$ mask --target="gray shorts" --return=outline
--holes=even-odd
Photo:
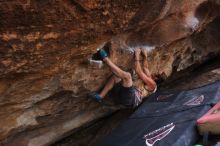
[[[122,82],[120,82],[116,84],[115,85],[111,91],[110,92],[110,97],[113,98],[114,101],[118,104],[122,104],[129,107],[134,107],[135,105],[135,101],[136,97],[135,90],[136,90],[133,86],[129,87],[124,87],[122,86]]]

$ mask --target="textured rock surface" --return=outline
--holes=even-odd
[[[220,53],[220,19],[219,0],[196,0],[192,1],[184,0],[160,0],[156,3],[152,0],[139,1],[135,0],[120,1],[104,0],[106,1],[96,0],[92,1],[86,0],[15,0],[11,1],[0,1],[0,119],[0,142],[4,145],[27,145],[34,146],[47,145],[67,135],[77,128],[112,112],[119,107],[103,107],[84,97],[88,92],[98,90],[111,74],[106,66],[102,68],[94,68],[87,63],[87,59],[105,42],[109,41],[111,45],[110,52],[110,58],[117,64],[126,69],[131,68],[133,61],[133,57],[132,50],[136,47],[142,46],[152,49],[149,55],[150,69],[153,74],[160,74],[167,77],[173,72],[177,72],[195,64],[200,64],[205,61]]]

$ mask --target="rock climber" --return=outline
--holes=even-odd
[[[109,58],[107,52],[103,49],[99,50],[98,54],[101,59],[108,65],[113,74],[104,87],[100,93],[94,93],[90,96],[96,100],[98,102],[102,102],[103,100],[109,92],[110,90],[110,95],[114,100],[116,103],[124,105],[130,107],[135,107],[139,105],[142,101],[142,99],[148,95],[149,93],[153,93],[156,92],[157,87],[156,83],[153,79],[148,68],[147,54],[147,50],[142,48],[138,49],[135,50],[134,57],[135,61],[134,66],[134,70],[139,80],[137,80],[137,79],[133,81],[132,77],[134,78],[131,73],[123,70],[113,63]],[[140,57],[142,53],[143,59],[143,69],[141,66],[141,62]],[[139,84],[141,80],[143,84]]]

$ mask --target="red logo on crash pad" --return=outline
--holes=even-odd
[[[146,145],[149,146],[153,146],[157,141],[161,140],[169,134],[175,127],[176,126],[172,123],[170,124],[169,124],[156,130],[153,130],[155,131],[149,133],[144,136],[144,138],[146,141]]]
[[[164,100],[165,100],[173,96],[173,94],[168,94],[170,95],[160,95],[157,97],[157,101]]]

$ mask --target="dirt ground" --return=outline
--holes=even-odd
[[[96,142],[100,140],[106,135],[110,132],[128,117],[133,112],[130,110],[121,110],[108,117],[105,118],[83,129],[79,129],[79,131],[72,135],[68,137],[53,145],[51,146],[94,146]],[[195,68],[194,70],[184,72],[181,77],[176,77],[175,75],[166,81],[161,87],[161,88],[166,89],[182,89],[186,90],[187,89],[191,89],[203,86],[217,81],[220,80],[220,57],[208,62],[207,63]],[[220,141],[220,136],[213,136],[212,138],[211,136],[212,143],[217,142],[215,141]],[[200,137],[200,141],[197,142],[201,144],[202,138],[202,137]]]

